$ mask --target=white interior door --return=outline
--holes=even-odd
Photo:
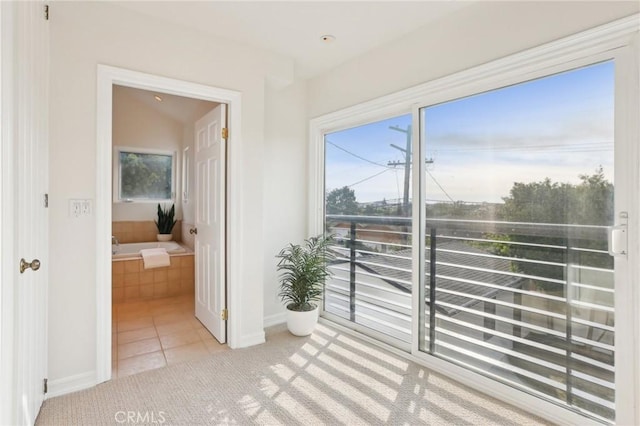
[[[48,230],[45,197],[47,192],[48,170],[48,30],[41,2],[16,2],[9,5],[2,3],[2,146],[2,267],[2,357],[2,409],[1,422],[19,425],[34,423],[44,398],[47,363],[47,272]],[[25,260],[27,268],[20,271],[20,259]]]
[[[226,319],[225,244],[225,215],[226,139],[223,135],[226,121],[226,105],[220,105],[196,122],[195,128],[196,198],[196,222],[197,234],[195,239],[196,255],[196,316],[221,344],[226,342]]]

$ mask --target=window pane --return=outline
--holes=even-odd
[[[172,199],[172,176],[173,156],[169,155],[127,152],[121,151],[119,155],[120,165],[120,199],[134,199],[167,200]]]
[[[425,180],[427,231],[423,350],[535,394],[570,406],[606,421],[614,420],[614,264],[607,250],[607,227],[613,225],[614,165],[614,67],[611,61],[421,109],[422,135],[427,162]]]
[[[334,276],[326,283],[324,306],[326,312],[363,326],[375,332],[390,337],[392,343],[397,340],[406,343],[411,342],[411,282],[412,278],[411,219],[411,115],[406,115],[325,135],[325,193],[326,228],[328,233],[336,235],[338,259],[331,267]]]

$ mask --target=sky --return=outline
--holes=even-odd
[[[503,202],[514,182],[535,182],[548,177],[555,182],[578,183],[580,174],[593,174],[601,165],[607,179],[613,183],[614,66],[612,62],[604,62],[536,80],[432,106],[421,108],[421,136],[427,161],[426,192],[427,201]],[[389,162],[405,162],[405,153],[390,144],[405,148],[407,133],[389,128],[408,129],[411,124],[411,114],[325,135],[326,161],[326,190],[347,186],[354,190],[358,202],[400,199],[403,195],[404,166],[388,166]]]

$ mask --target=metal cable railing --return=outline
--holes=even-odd
[[[422,350],[531,393],[563,404],[605,422],[614,420],[614,348],[613,263],[606,249],[607,227],[596,226],[439,219],[427,220],[424,240],[424,274],[420,283],[424,323],[419,336]],[[334,276],[325,284],[324,313],[348,320],[403,343],[411,343],[412,299],[415,262],[412,253],[411,218],[391,217],[326,215],[327,232],[337,235],[334,248],[338,256],[331,266]]]

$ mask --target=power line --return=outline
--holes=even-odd
[[[384,165],[373,161],[363,157],[348,150],[328,140],[325,140],[325,142],[343,151],[348,154],[353,156],[359,159],[374,165],[385,168],[385,169],[389,169],[391,168],[386,165]]]
[[[444,189],[431,173],[426,169],[425,170],[426,172],[432,179],[436,184],[449,199],[451,202],[455,203],[455,201]]]
[[[400,199],[400,188],[399,184],[398,173],[397,169],[394,167],[396,182],[397,191],[398,199]]]
[[[359,184],[371,179],[384,173],[387,172],[393,169],[387,169],[368,177],[354,183],[350,185],[345,185],[348,187],[352,187]]]
[[[403,165],[407,166],[410,165],[410,158],[411,154],[410,149],[410,125],[406,130],[396,127],[391,126],[390,129],[407,133],[407,145],[408,151],[399,147],[397,148],[405,152],[405,163],[396,162],[394,163],[390,162],[386,165],[381,164],[363,157],[348,150],[326,139],[325,142],[346,153],[371,164],[384,168],[384,170],[368,177],[346,186],[348,187],[352,187],[376,177],[390,170],[398,170],[394,167],[398,165]],[[431,177],[436,184],[449,199],[452,202],[456,202],[446,191],[429,171],[425,169],[426,173]],[[404,196],[404,202],[405,206],[408,206],[408,189],[405,187]],[[433,159],[425,161],[428,163],[433,163]],[[405,181],[407,181],[406,176],[405,177]]]

